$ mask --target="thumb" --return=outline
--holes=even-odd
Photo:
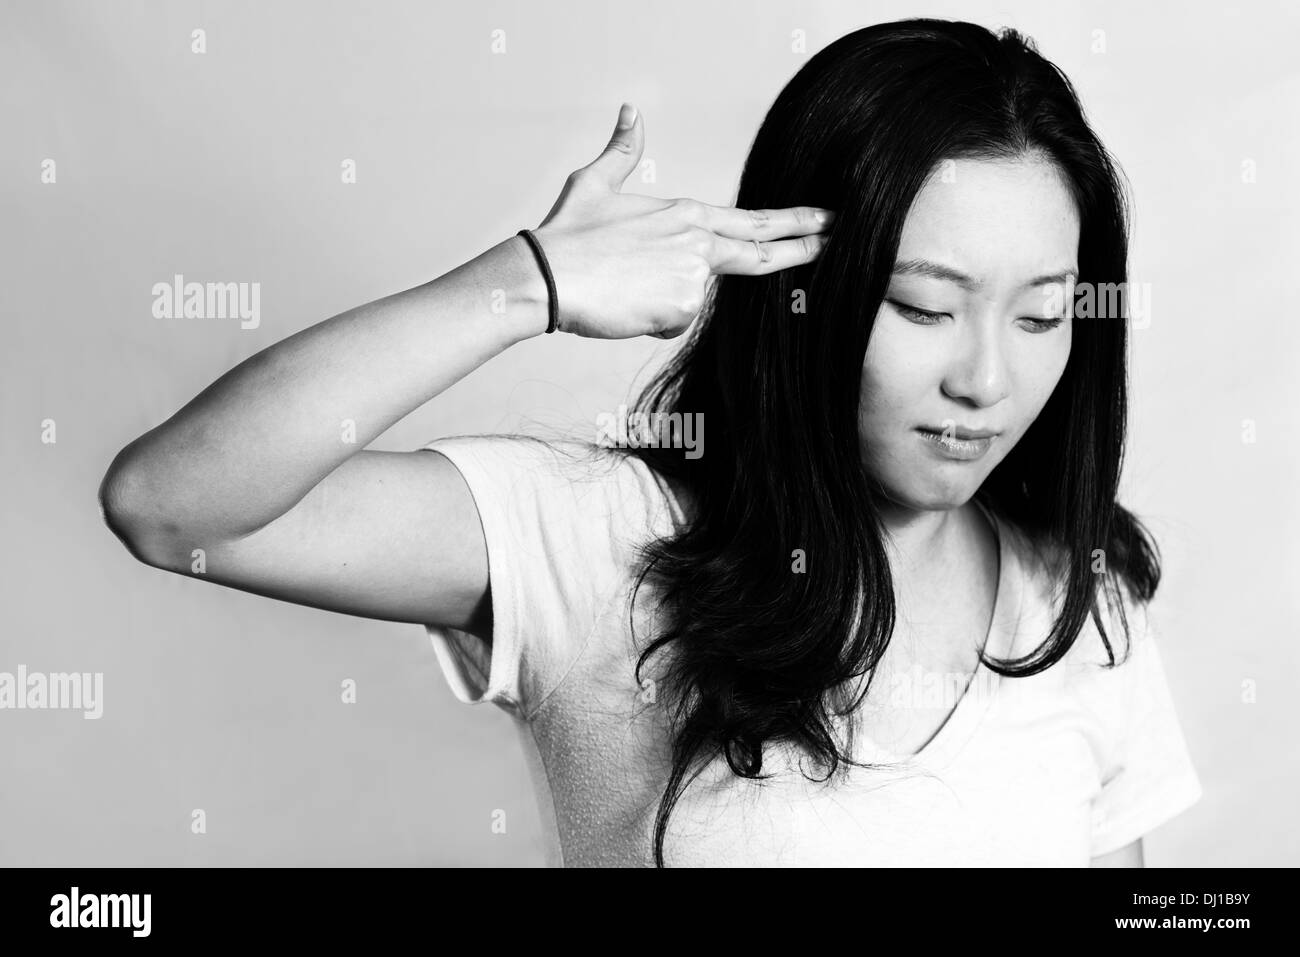
[[[634,170],[640,161],[644,145],[643,126],[640,121],[639,112],[632,103],[624,103],[621,108],[617,127],[604,151],[587,167],[615,191],[619,191],[628,175]]]

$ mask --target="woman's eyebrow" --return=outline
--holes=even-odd
[[[952,282],[971,292],[980,287],[982,282],[952,267],[922,259],[909,259],[896,262],[892,275],[917,275]],[[1077,272],[1071,267],[1033,278],[1022,284],[1021,288],[1028,288],[1053,283],[1064,283],[1068,280],[1077,280]]]

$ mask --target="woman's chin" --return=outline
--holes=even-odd
[[[888,499],[887,504],[896,508],[914,511],[945,511],[961,507],[969,501],[978,489],[978,486],[971,488],[964,484],[959,487],[949,485],[920,488],[913,487],[905,490],[888,490],[886,494]]]

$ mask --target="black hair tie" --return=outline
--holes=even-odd
[[[540,244],[530,229],[521,229],[516,235],[524,237],[532,249],[543,274],[548,293],[548,308],[549,318],[546,333],[554,333],[558,328],[558,299],[553,274]]]

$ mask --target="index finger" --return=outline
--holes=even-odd
[[[800,206],[772,209],[748,209],[702,204],[702,225],[722,237],[743,240],[766,240],[815,234],[828,228],[834,221],[834,212],[820,207]]]

